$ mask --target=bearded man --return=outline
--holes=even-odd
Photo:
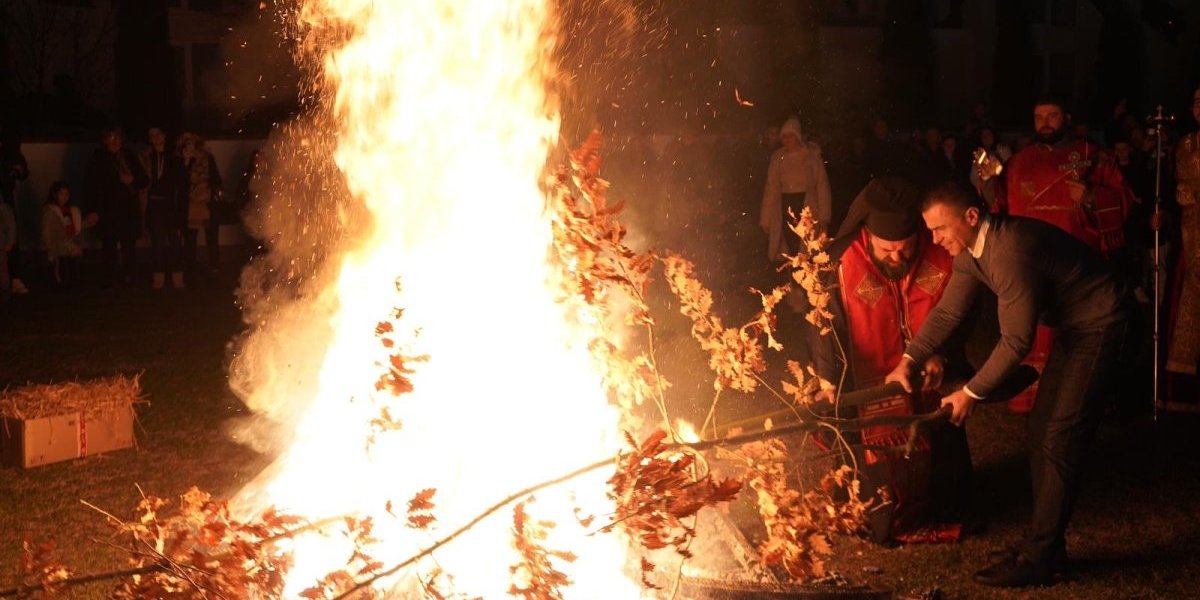
[[[1063,103],[1047,97],[1034,103],[1033,114],[1036,142],[1014,155],[1007,167],[1007,176],[993,208],[996,212],[1039,219],[1057,226],[1110,258],[1125,248],[1124,226],[1134,197],[1113,161],[1104,157],[1100,148],[1084,139],[1073,139],[1066,135],[1071,119]],[[1026,363],[1042,371],[1053,341],[1053,329],[1041,326]],[[1016,412],[1029,412],[1037,392],[1036,385],[1009,402],[1009,408]]]
[[[874,178],[856,198],[830,252],[836,263],[837,289],[830,303],[834,333],[823,336],[814,331],[808,336],[808,348],[818,375],[830,382],[843,381],[843,390],[861,389],[881,384],[945,290],[951,271],[952,259],[946,251],[933,243],[930,234],[921,225],[918,188],[904,179]],[[933,527],[953,538],[960,529],[948,523],[967,520],[967,500],[972,489],[970,460],[964,432],[954,427],[936,427],[917,441],[915,455],[905,459],[902,449],[909,439],[906,428],[883,426],[862,430],[863,455],[870,491],[883,487],[894,502],[889,531],[875,531],[880,542],[891,536],[902,541],[917,529],[935,520],[944,524]],[[901,395],[859,406],[859,416],[911,415],[936,409],[941,397],[934,391],[940,384],[948,362],[940,353],[923,358],[923,388],[912,395]]]

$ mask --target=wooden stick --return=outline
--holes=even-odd
[[[115,579],[145,574],[164,569],[160,564],[154,564],[141,567],[92,574],[69,578],[58,583],[65,587],[73,587],[106,580]],[[0,590],[0,597],[11,597],[39,590],[43,587],[39,585],[29,586],[19,585],[15,587]]]
[[[842,430],[860,430],[865,427],[885,425],[908,426],[914,434],[920,426],[949,418],[950,407],[942,407],[937,411],[920,415],[890,415],[852,419],[820,419],[816,422],[803,422],[769,430],[757,431],[728,438],[689,443],[663,444],[663,450],[688,448],[698,451],[719,447],[745,444],[757,441],[776,438],[796,433],[816,430],[822,426],[821,422],[835,422]],[[605,459],[580,468],[562,476],[533,485],[510,495],[487,508],[473,519],[425,549],[394,566],[376,573],[337,596],[332,600],[347,600],[354,594],[370,586],[381,579],[388,577],[430,555],[505,506],[539,490],[559,484],[596,469],[614,463],[613,459]],[[916,436],[910,435],[910,445]]]

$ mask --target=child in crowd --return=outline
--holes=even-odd
[[[65,181],[58,181],[52,184],[43,208],[42,221],[42,241],[52,270],[53,282],[58,285],[71,284],[76,280],[78,269],[78,259],[83,255],[81,236],[84,229],[95,224],[96,216],[91,214],[87,220],[82,219],[79,208],[71,204],[71,190]]]

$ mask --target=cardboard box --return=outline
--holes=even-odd
[[[79,425],[79,455],[84,457],[132,447],[135,441],[133,432],[134,414],[134,409],[130,406],[94,415],[91,419],[81,417]]]
[[[79,456],[79,418],[77,413],[31,419],[5,418],[0,429],[0,439],[2,439],[2,455],[5,464],[27,468],[73,459]]]
[[[90,418],[81,417],[78,413],[30,419],[5,418],[0,426],[0,457],[6,465],[29,468],[130,447],[134,445],[133,427],[134,413],[132,407],[95,414]]]

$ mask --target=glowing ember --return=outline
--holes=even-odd
[[[559,119],[545,90],[554,40],[547,0],[456,0],[447,3],[392,0],[308,0],[300,15],[305,21],[348,32],[344,43],[326,53],[323,66],[335,92],[336,159],[351,192],[362,199],[374,218],[366,238],[341,260],[332,338],[320,371],[313,403],[296,428],[294,442],[271,480],[252,493],[286,511],[314,520],[343,515],[374,518],[372,557],[390,566],[414,555],[510,493],[613,454],[619,449],[618,413],[607,401],[586,349],[587,332],[568,326],[547,255],[552,232],[538,183],[558,132]],[[557,522],[545,546],[575,552],[579,560],[558,566],[576,582],[565,590],[568,597],[638,597],[638,588],[621,574],[627,559],[617,535],[591,535],[576,522],[566,489],[542,491],[525,509],[532,518]],[[510,589],[510,566],[519,560],[512,548],[512,511],[505,509],[435,553],[437,566],[454,577],[454,591],[497,598]],[[345,568],[353,548],[345,536],[312,534],[292,541],[295,560],[284,595],[294,597],[329,572]],[[398,350],[429,359],[409,365],[413,392],[396,396],[376,386]],[[435,488],[435,522],[429,531],[410,528],[403,507],[424,488]],[[433,567],[428,562],[387,581],[387,586],[416,592]],[[605,497],[601,472],[593,480],[572,482],[575,498],[594,502]],[[381,321],[393,324],[395,346],[385,348],[376,332]],[[611,506],[581,506],[582,514],[609,515]],[[379,426],[382,407],[400,427]]]

